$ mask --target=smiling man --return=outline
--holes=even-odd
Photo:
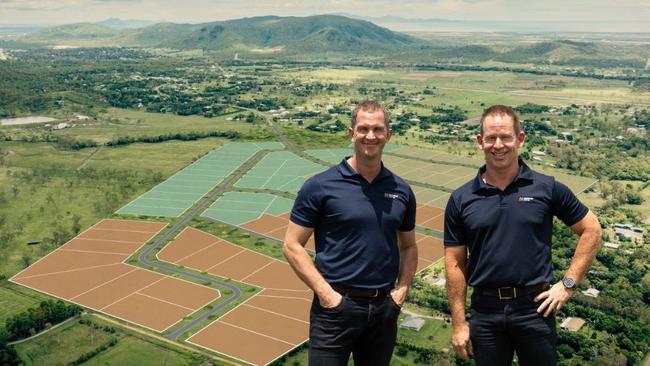
[[[380,366],[389,364],[396,339],[398,316],[416,269],[417,261],[417,249],[414,232],[416,204],[415,197],[408,184],[384,167],[381,160],[383,148],[391,137],[388,111],[375,101],[367,101],[354,108],[349,135],[354,145],[353,154],[338,165],[308,179],[299,192],[292,210],[284,245],[284,253],[295,272],[314,292],[310,321],[309,365],[347,365],[351,353],[356,366]],[[313,232],[317,251],[314,262],[304,248]]]
[[[594,258],[600,241],[601,231],[597,218],[567,187],[553,178],[533,171],[518,156],[518,149],[522,147],[526,136],[513,109],[507,106],[497,105],[487,109],[480,119],[480,133],[476,138],[478,146],[484,153],[485,163],[475,178],[452,193],[446,208],[444,239],[448,297],[451,310],[453,327],[452,344],[457,353],[466,359],[473,352],[477,366],[488,365],[492,366],[511,365],[515,351],[520,365],[554,365],[556,361],[556,322],[554,316],[573,294],[578,283],[582,280]],[[563,279],[552,285],[551,244],[553,216],[558,217],[580,237],[571,264],[565,271]],[[468,324],[465,317],[465,303],[468,284],[473,287],[471,302],[471,317]]]

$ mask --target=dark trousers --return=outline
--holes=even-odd
[[[376,366],[389,365],[396,339],[397,329],[397,319],[401,309],[388,294],[379,298],[356,298],[344,296],[342,302],[337,306],[331,309],[323,308],[315,297],[311,308],[310,321],[309,366],[347,366],[351,352],[356,366]]]
[[[492,366],[511,365],[515,352],[521,366],[547,366],[556,364],[556,342],[557,338],[555,317],[551,315],[547,318],[535,311],[541,303],[536,303],[532,300],[539,292],[513,299],[501,300],[496,296],[479,295],[475,292],[472,296],[471,316],[469,321],[470,327],[470,337],[477,366]]]

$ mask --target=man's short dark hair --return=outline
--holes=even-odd
[[[480,120],[480,134],[483,135],[484,131],[484,123],[485,119],[489,116],[494,116],[505,115],[511,117],[513,120],[513,126],[515,134],[518,135],[522,130],[521,124],[519,118],[514,109],[508,106],[502,105],[495,105],[486,109],[483,113]]]
[[[389,111],[379,103],[371,100],[367,100],[356,106],[352,112],[351,123],[351,127],[354,128],[356,124],[359,111],[361,111],[373,113],[377,111],[382,111],[384,118],[384,122],[387,128],[389,128]]]

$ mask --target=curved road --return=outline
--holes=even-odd
[[[225,179],[223,183],[216,187],[205,196],[176,222],[172,227],[168,229],[138,256],[138,260],[141,265],[155,268],[161,272],[182,275],[183,277],[193,279],[202,282],[207,282],[230,289],[232,293],[226,300],[187,324],[164,336],[173,340],[177,340],[181,335],[212,315],[220,311],[236,300],[241,296],[241,292],[239,288],[233,285],[214,278],[209,276],[199,275],[180,269],[171,264],[161,262],[148,260],[153,252],[159,250],[163,244],[170,240],[177,232],[187,226],[190,221],[199,214],[213,202],[215,198],[223,193],[235,182],[239,179],[266,154],[265,149],[257,153],[243,164],[233,173]]]

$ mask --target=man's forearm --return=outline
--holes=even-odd
[[[305,249],[299,243],[285,243],[283,250],[284,254],[293,270],[304,283],[315,292],[318,297],[321,298],[333,290],[316,268],[311,258]]]
[[[418,256],[417,245],[413,245],[405,248],[400,251],[400,269],[397,283],[396,288],[404,288],[408,289],[411,284],[417,268]]]
[[[577,283],[581,282],[592,263],[595,257],[600,244],[601,236],[601,229],[596,217],[590,211],[589,215],[588,222],[585,226],[584,230],[579,234],[580,236],[570,267],[566,272],[566,276],[573,278]]]
[[[446,280],[447,293],[452,319],[452,324],[455,326],[460,325],[465,323],[465,305],[467,293],[467,286],[465,270],[465,259],[460,259],[456,257],[446,254],[445,258]]]

